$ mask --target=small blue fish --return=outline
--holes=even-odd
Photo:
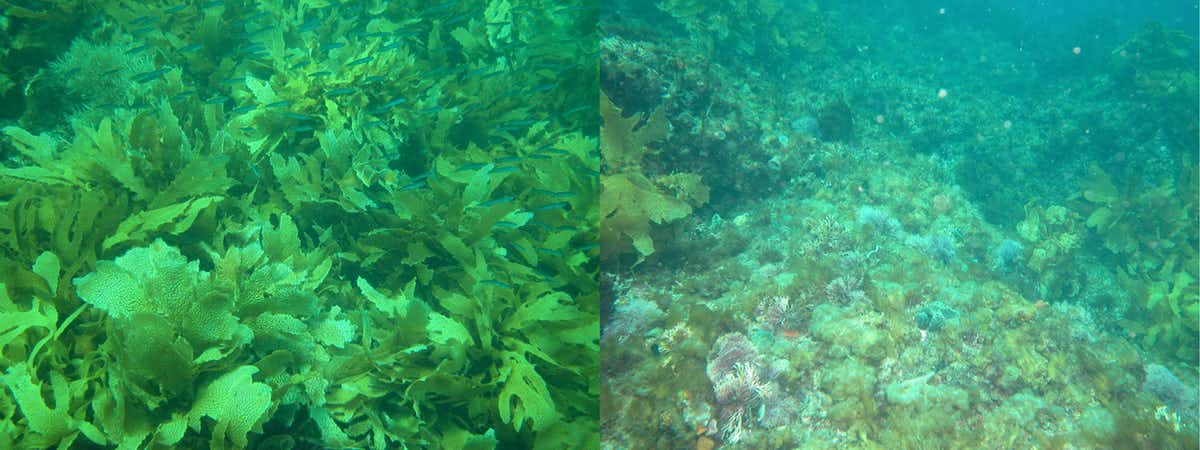
[[[155,22],[159,20],[159,18],[155,16],[142,16],[130,21],[130,25],[138,26],[150,24]]]
[[[180,48],[178,51],[182,53],[188,53],[196,51],[201,49],[204,45],[197,43],[193,43]]]
[[[515,166],[507,166],[503,167],[499,167],[495,168],[488,173],[490,174],[499,174],[515,172],[520,170],[520,168]]]
[[[135,75],[132,78],[133,81],[143,84],[148,82],[160,78],[164,74],[170,71],[172,69],[169,67],[164,67],[159,69]]]
[[[506,289],[512,289],[512,286],[498,280],[492,279],[487,280],[479,281],[479,284],[486,284]]]
[[[307,125],[298,125],[289,128],[288,131],[290,133],[301,133],[314,131],[314,127]]]
[[[386,78],[382,76],[376,75],[372,75],[364,78],[364,81],[369,82],[382,82],[386,81]]]
[[[206,2],[201,5],[201,8],[204,9],[215,7],[222,6],[224,5],[224,1],[220,0],[212,0]]]
[[[347,45],[343,42],[334,42],[332,43],[326,44],[318,48],[318,50],[323,52],[344,47]]]
[[[230,97],[220,95],[209,98],[203,102],[209,104],[222,104],[228,101]]]
[[[582,10],[587,6],[581,5],[563,5],[552,11],[556,14],[564,14],[577,12]]]
[[[311,116],[303,114],[288,111],[283,113],[283,116],[290,119],[299,120],[314,120],[315,118]]]
[[[247,25],[256,20],[263,17],[267,16],[268,13],[264,11],[260,11],[256,13],[248,16],[233,23],[236,26],[242,26]]]
[[[520,128],[529,126],[535,124],[537,120],[530,119],[528,120],[519,120],[509,121],[501,124],[501,128]]]
[[[403,28],[395,31],[393,34],[398,37],[406,37],[415,36],[419,34],[420,30],[413,28]]]
[[[569,65],[565,64],[560,65],[552,63],[545,63],[533,67],[538,70],[548,70],[554,72],[562,71],[570,67]]]
[[[502,164],[520,162],[523,158],[519,156],[509,156],[503,157],[496,159],[496,164]]]
[[[546,204],[533,209],[532,211],[536,212],[540,212],[545,211],[556,209],[565,209],[569,207],[569,203],[565,202],[556,202],[554,203]]]
[[[498,221],[493,225],[496,227],[511,229],[515,229],[521,227],[517,224],[509,221]]]
[[[537,251],[553,256],[560,257],[564,257],[563,253],[557,250],[541,247],[537,247]]]
[[[546,146],[548,147],[543,147],[537,150],[537,153],[550,154],[554,155],[565,156],[571,154],[567,151],[562,149]]]
[[[329,76],[333,74],[332,72],[327,70],[325,70],[316,72],[310,74],[310,77],[322,77]]]
[[[453,69],[449,67],[437,67],[424,71],[419,75],[424,78],[428,78],[439,77],[452,71]]]
[[[265,104],[265,108],[271,108],[286,107],[291,105],[291,101],[287,100],[281,100],[279,101],[273,102],[266,105]]]
[[[401,187],[396,190],[399,192],[414,190],[419,189],[425,187],[428,183],[424,180],[420,180]]]
[[[583,104],[578,106],[577,106],[568,110],[563,113],[563,115],[569,115],[578,112],[582,111],[596,108],[596,106],[592,104]]]
[[[569,199],[574,197],[577,195],[573,192],[566,191],[562,192],[549,191],[542,189],[535,189],[531,191],[534,192],[533,193],[559,199]]]
[[[314,17],[307,20],[298,27],[297,31],[301,33],[312,31],[317,29],[321,25],[320,20]]]
[[[238,52],[244,54],[249,53],[255,53],[267,50],[266,46],[261,43],[252,43],[248,45],[243,47]]]
[[[486,163],[468,163],[460,166],[456,171],[457,172],[470,171],[477,170],[486,166]]]
[[[130,31],[130,34],[135,37],[138,37],[144,34],[148,33],[152,31],[157,31],[157,28],[153,26],[147,26],[145,27],[137,28]]]
[[[253,37],[262,33],[268,31],[275,29],[275,25],[267,25],[263,27],[256,30],[251,31],[247,31],[243,36],[247,38]]]
[[[396,41],[385,45],[380,48],[380,51],[385,51],[395,49],[400,47],[400,46],[404,44],[400,41]]]
[[[308,60],[304,60],[293,65],[288,69],[290,70],[294,70],[302,68],[308,66],[313,61]]]
[[[235,108],[231,110],[232,113],[239,114],[249,112],[257,109],[257,105],[249,104],[250,105],[245,105]]]
[[[479,206],[485,208],[502,204],[513,201],[515,197],[511,196],[504,196],[499,198],[495,199],[479,204]]]
[[[144,51],[149,48],[150,48],[150,44],[144,44],[130,49],[125,52],[126,55],[129,55],[137,53]]]
[[[465,14],[463,15],[459,15],[448,20],[444,24],[445,27],[448,28],[458,25],[467,21],[470,18]]]
[[[398,97],[380,106],[380,109],[386,110],[406,102],[408,100],[402,97]]]
[[[458,2],[458,0],[451,0],[435,5],[426,9],[423,13],[439,13],[448,10]]]
[[[368,63],[376,59],[372,56],[368,56],[366,57],[360,58],[352,61],[346,64],[347,67],[350,67]]]
[[[477,69],[471,70],[463,74],[460,78],[464,80],[476,76],[481,75],[487,72],[491,67],[483,67]]]
[[[182,11],[188,7],[188,5],[184,4],[186,5],[178,5],[168,8],[163,11],[163,13],[168,14],[173,14]]]

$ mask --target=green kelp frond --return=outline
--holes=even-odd
[[[43,385],[33,378],[26,363],[19,363],[10,367],[0,379],[11,392],[14,400],[24,414],[28,428],[36,437],[29,443],[49,446],[57,442],[72,441],[77,433],[77,421],[67,413],[71,404],[70,391],[65,378],[58,372],[51,372],[50,389],[54,407],[48,405],[42,395]]]
[[[258,368],[251,366],[242,366],[221,376],[200,390],[189,416],[189,424],[193,429],[199,428],[203,418],[207,417],[216,420],[211,442],[208,448],[217,450],[226,449],[226,438],[233,443],[233,448],[244,448],[248,445],[247,434],[253,429],[259,427],[271,405],[271,387],[265,384],[253,381],[251,376],[258,372]]]
[[[499,379],[504,385],[499,397],[499,411],[501,419],[506,422],[512,422],[518,429],[528,420],[532,429],[536,431],[557,420],[557,412],[544,381],[531,364],[522,354],[514,352],[504,352],[503,357],[505,364],[501,369]]]
[[[8,295],[6,286],[0,283],[0,351],[11,343],[20,343],[24,347],[31,347],[33,342],[27,340],[25,334],[28,329],[43,329],[48,333],[56,328],[58,313],[52,304],[34,298],[30,307],[26,309],[19,307]]]
[[[76,279],[75,284],[81,299],[105,311],[115,319],[130,319],[142,312],[165,318],[186,334],[189,339],[197,344],[204,344],[232,338],[235,331],[235,322],[228,297],[223,298],[214,291],[209,274],[200,271],[197,261],[190,262],[177,250],[159,240],[146,247],[134,248],[112,261],[98,261],[95,272]]]
[[[668,138],[669,132],[664,108],[658,108],[647,117],[644,124],[638,127],[641,117],[624,118],[622,112],[601,92],[601,114],[604,120],[602,128],[602,152],[606,168],[601,181],[604,191],[600,199],[600,212],[603,219],[600,236],[605,255],[611,257],[636,250],[639,263],[657,250],[651,234],[655,225],[663,225],[686,217],[692,213],[693,209],[707,203],[709,191],[698,174],[685,172],[651,177],[642,170],[642,160],[649,148],[648,144]]]

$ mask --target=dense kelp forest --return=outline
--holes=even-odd
[[[218,1],[2,1],[0,16],[0,157],[0,380],[0,448],[559,448],[596,440],[598,384],[598,144],[595,5],[583,2],[238,0]]]

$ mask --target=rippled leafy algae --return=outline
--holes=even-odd
[[[3,124],[0,146],[0,274],[0,447],[209,448],[591,448],[598,445],[597,147],[595,7],[569,2],[268,1],[114,2],[66,2],[40,9],[8,2],[5,67],[31,67],[5,75],[24,85],[22,113]],[[38,28],[62,32],[35,39]]]
[[[604,218],[600,233],[601,244],[606,257],[615,258],[624,253],[635,252],[639,263],[655,252],[652,225],[663,225],[689,216],[694,209],[708,202],[709,191],[699,174],[686,172],[648,176],[642,165],[649,144],[666,138],[669,134],[665,110],[659,108],[645,118],[645,123],[638,126],[643,117],[623,117],[622,111],[613,104],[605,94],[601,93],[600,111],[603,119],[601,148],[606,169],[600,180],[604,190],[600,200],[601,214]]]

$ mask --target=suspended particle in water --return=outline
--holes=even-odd
[[[1081,47],[1077,46],[1075,46],[1074,48],[1073,46],[1072,53],[1075,55],[1080,55],[1081,53]]]
[[[940,99],[946,98],[948,95],[948,91],[944,88],[942,88],[937,91],[937,97]]]
[[[875,117],[875,122],[878,124],[883,124],[885,121],[885,117],[881,114],[877,114]]]
[[[1012,121],[1010,120],[1005,120],[1003,123],[1003,128],[1007,130],[1012,128]]]
[[[938,13],[939,15],[943,15],[946,13],[946,9],[943,7],[941,8],[939,8]]]

